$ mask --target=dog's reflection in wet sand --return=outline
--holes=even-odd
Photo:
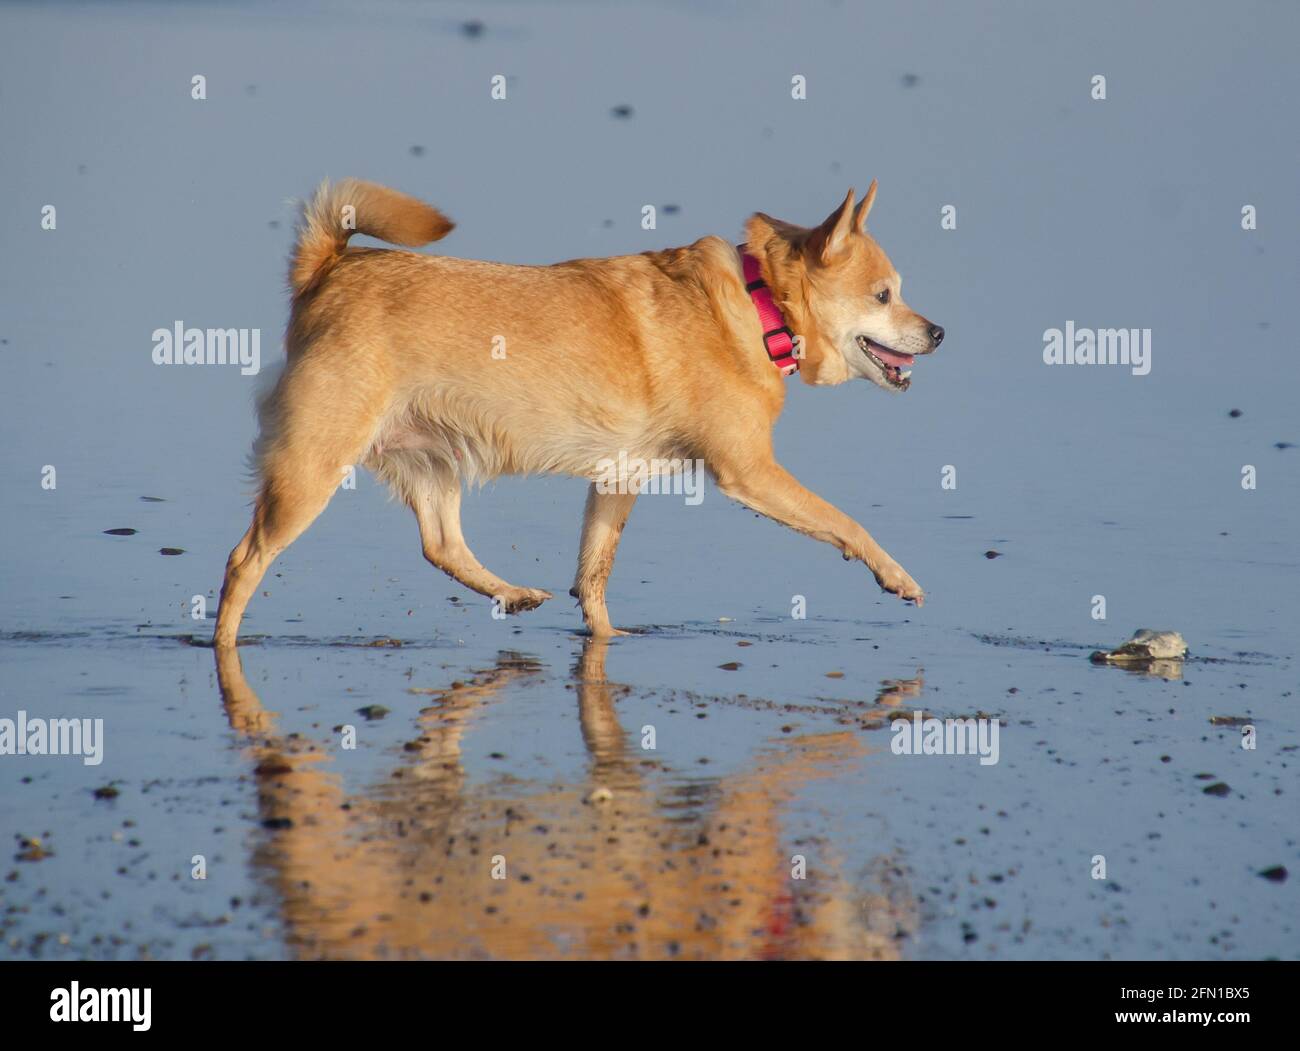
[[[845,731],[789,738],[753,757],[743,771],[711,780],[667,776],[662,763],[628,739],[614,704],[624,689],[605,680],[606,641],[588,639],[572,671],[588,765],[584,783],[542,785],[505,778],[486,784],[469,781],[460,761],[461,739],[469,721],[486,699],[544,674],[543,666],[529,657],[503,652],[493,667],[430,697],[398,769],[384,782],[350,795],[328,767],[332,748],[280,732],[243,674],[237,649],[216,652],[220,688],[230,726],[246,738],[258,785],[259,817],[269,831],[253,856],[280,898],[290,951],[306,958],[573,958],[578,959],[895,958],[916,921],[898,866],[878,858],[870,893],[842,873],[834,844],[811,836],[791,841],[783,827],[785,805],[803,784],[829,774],[864,750],[858,734]],[[791,878],[794,854],[807,857],[807,879]]]

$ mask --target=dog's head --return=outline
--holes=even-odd
[[[818,228],[801,228],[760,213],[751,218],[747,227],[748,251],[758,259],[775,298],[803,343],[802,377],[811,384],[836,384],[852,378],[865,378],[888,391],[901,392],[910,386],[910,368],[916,356],[932,353],[943,340],[944,330],[910,308],[901,297],[901,279],[883,250],[864,228],[878,188],[874,180],[865,196],[858,204],[851,189],[843,202]]]

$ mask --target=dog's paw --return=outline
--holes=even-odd
[[[896,595],[905,601],[914,602],[919,608],[924,602],[924,593],[922,589],[901,566],[895,563],[875,572],[875,578],[882,589]]]
[[[602,640],[612,638],[629,636],[632,633],[612,627],[607,622],[603,624],[587,625],[587,633],[590,638],[597,640]]]
[[[514,614],[534,609],[553,596],[550,592],[541,589],[518,587],[510,590],[499,597],[502,609],[508,614]]]

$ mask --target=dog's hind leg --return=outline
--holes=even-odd
[[[591,483],[585,508],[576,578],[570,594],[579,599],[584,619],[592,635],[598,637],[627,634],[611,627],[605,600],[605,591],[621,534],[636,498],[636,493],[600,493],[596,483]]]
[[[229,558],[222,588],[214,644],[219,647],[234,646],[242,615],[266,571],[277,556],[304,532],[325,507],[342,478],[341,468],[314,473],[293,471],[266,478],[257,499],[252,524]]]
[[[342,481],[344,468],[358,460],[370,438],[382,405],[381,392],[373,391],[367,396],[329,369],[305,363],[284,376],[262,409],[263,427],[259,468],[262,478],[251,525],[229,558],[223,584],[213,645],[222,647],[235,646],[242,616],[265,573],[276,557],[306,530],[325,507]]]
[[[424,555],[430,563],[472,590],[499,601],[505,613],[515,613],[533,609],[552,597],[551,593],[541,589],[514,586],[498,577],[480,563],[468,546],[462,534],[460,519],[461,486],[458,478],[451,472],[435,471],[425,484],[414,487],[407,493],[407,501],[417,517]]]

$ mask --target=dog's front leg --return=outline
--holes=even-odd
[[[715,469],[719,485],[725,494],[748,507],[797,531],[837,547],[845,558],[862,561],[870,569],[881,588],[919,606],[923,604],[924,592],[910,576],[873,538],[861,525],[832,505],[804,487],[787,471],[773,460],[743,467]]]
[[[603,493],[595,481],[590,486],[584,514],[577,574],[570,594],[579,600],[585,622],[594,638],[627,634],[613,628],[610,622],[605,601],[605,591],[622,531],[636,498],[636,493]]]

